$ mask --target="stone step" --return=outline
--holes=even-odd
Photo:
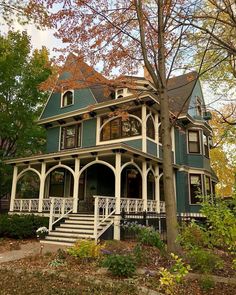
[[[88,238],[93,239],[93,236],[88,234],[80,234],[80,236],[76,238],[67,237],[57,236],[47,236],[45,239],[46,242],[48,240],[53,241],[59,241],[66,242],[75,243],[78,239],[83,238]]]
[[[94,228],[92,227],[84,227],[80,226],[80,227],[73,228],[69,227],[59,227],[55,228],[55,231],[62,232],[73,232],[71,233],[76,232],[74,233],[78,232],[81,232],[81,230],[83,231],[92,230],[93,232]],[[98,230],[102,230],[104,228],[100,226],[99,228],[98,226]]]
[[[74,220],[66,219],[64,222],[64,224],[89,224],[93,225],[94,224],[94,220]]]
[[[57,241],[51,240],[47,239],[49,240],[40,240],[40,243],[43,244],[49,244],[58,245],[62,245],[70,247],[74,245],[74,243],[62,241]]]
[[[86,231],[82,231],[79,233],[63,232],[54,231],[50,232],[51,233],[47,236],[50,238],[51,237],[58,237],[56,236],[64,237],[68,237],[78,239],[80,236],[80,234],[89,234],[87,235],[91,234],[89,235],[93,234],[93,231],[92,230],[88,232]]]
[[[79,217],[75,216],[70,216],[69,215],[68,220],[79,220],[77,221],[86,220],[90,220],[94,221],[94,216],[77,216]]]

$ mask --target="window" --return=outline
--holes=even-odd
[[[201,195],[202,195],[202,179],[201,174],[190,174],[189,178],[190,194],[190,204],[196,204],[200,201],[198,196]]]
[[[207,196],[211,196],[211,181],[209,176],[205,176],[205,193]]]
[[[101,133],[101,141],[110,140],[129,137],[134,136],[141,135],[141,123],[136,118],[130,117],[129,116],[127,120],[122,120],[122,118],[118,117],[106,123],[103,127]],[[103,117],[101,123],[102,121],[102,124],[108,120],[109,118],[107,117]]]
[[[73,104],[73,92],[71,91],[67,91],[63,94],[62,99],[62,107],[68,106]]]
[[[154,139],[155,139],[155,131],[153,119],[150,115],[147,120],[146,127],[146,133],[147,137]]]
[[[71,126],[66,126],[61,128],[61,149],[69,149],[74,148],[80,146],[80,125],[69,125]]]
[[[204,133],[203,135],[203,139],[204,149],[204,155],[207,157],[209,157],[209,146],[208,141],[209,143],[208,139],[208,135],[207,137]]]
[[[202,103],[200,99],[197,99],[196,102],[196,115],[201,116],[202,116]]]
[[[188,149],[189,153],[198,153],[199,155],[200,151],[200,146],[199,135],[199,131],[188,131]]]

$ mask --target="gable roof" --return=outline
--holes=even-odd
[[[168,89],[169,101],[170,111],[174,113],[174,114],[181,113],[182,115],[186,115],[188,111],[192,93],[193,93],[193,89],[194,89],[197,82],[198,77],[198,73],[194,71],[195,72],[192,72],[175,77],[169,79],[168,84]]]
[[[57,88],[85,89],[85,88],[89,89],[92,93],[97,102],[102,102],[111,99],[111,91],[109,87],[109,80],[107,79],[101,74],[87,64],[80,58],[71,53],[70,53],[63,67],[62,72],[57,82]]]

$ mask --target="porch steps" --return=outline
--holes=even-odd
[[[45,239],[40,241],[42,243],[54,244],[61,245],[72,246],[77,240],[82,239],[94,239],[94,215],[90,214],[69,214],[67,218],[52,230],[49,234]],[[111,220],[111,218],[103,225],[98,227],[98,232],[103,230],[108,224]]]

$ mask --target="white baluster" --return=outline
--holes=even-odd
[[[29,204],[28,211],[31,212],[32,202],[31,198],[29,201]]]
[[[53,220],[54,210],[54,206],[55,198],[53,197],[51,198],[50,211],[49,226],[49,231],[53,230],[52,229]]]
[[[22,211],[22,207],[23,203],[22,205],[23,200],[21,198],[20,203],[20,212]]]
[[[62,200],[61,213],[61,215],[65,214],[65,204],[66,200],[64,197]]]
[[[94,237],[95,241],[97,241],[97,237],[98,225],[98,219],[99,211],[98,202],[98,198],[96,195],[94,203]]]

